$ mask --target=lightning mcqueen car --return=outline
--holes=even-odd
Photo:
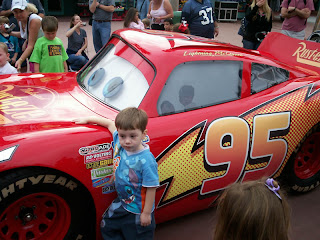
[[[270,33],[257,51],[249,51],[232,45],[193,36],[155,31],[126,30],[116,31],[106,46],[78,73],[52,74],[22,74],[1,76],[0,84],[0,239],[66,239],[71,240],[90,239],[100,239],[99,224],[104,211],[116,196],[112,182],[112,136],[107,129],[94,125],[76,125],[72,120],[83,116],[96,115],[113,119],[121,109],[132,106],[144,109],[149,116],[147,141],[158,163],[160,183],[156,196],[156,218],[158,223],[203,209],[212,205],[220,192],[233,182],[257,179],[263,176],[282,177],[293,190],[300,192],[308,191],[320,184],[320,90],[320,60],[319,43],[298,40],[287,37],[279,33]]]

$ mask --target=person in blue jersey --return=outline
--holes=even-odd
[[[188,0],[184,5],[183,10],[182,8],[181,22],[188,25],[190,32],[190,34],[203,37],[209,38],[213,38],[218,36],[219,32],[219,27],[217,23],[212,5],[210,0]]]

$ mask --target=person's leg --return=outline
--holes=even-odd
[[[99,28],[101,23],[99,23],[93,20],[92,25],[92,30],[93,42],[94,48],[96,53],[100,50],[102,46],[100,32]]]
[[[125,223],[128,213],[121,205],[120,201],[117,197],[105,212],[102,217],[102,220],[100,225],[101,231],[102,236],[104,240],[125,240],[125,238],[122,233],[122,232],[121,228],[124,221]]]
[[[148,10],[149,6],[149,0],[138,0],[137,4],[137,8],[139,12],[140,10],[140,19],[143,19],[147,17]],[[139,7],[138,5],[139,2]],[[142,7],[141,5],[142,3]]]
[[[243,48],[248,49],[254,50],[254,43],[250,41],[244,39],[242,40],[243,44]]]
[[[151,224],[145,227],[141,226],[140,219],[140,215],[136,214],[129,213],[126,219],[122,223],[122,232],[126,240],[137,240],[135,239],[144,240],[149,240],[153,239],[156,225],[155,222],[154,213],[152,213],[152,219]]]
[[[77,56],[74,54],[69,54],[71,55],[67,55],[69,56],[68,60],[67,60],[70,65],[71,69],[74,70],[78,71],[79,70],[85,65],[88,61],[85,57],[81,55],[82,56]]]
[[[261,43],[262,42],[255,42],[254,45],[255,43],[254,50],[257,50]]]
[[[101,48],[107,43],[110,37],[111,31],[111,22],[104,22],[100,24],[100,28],[99,31],[100,29],[101,43]]]

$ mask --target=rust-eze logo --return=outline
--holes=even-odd
[[[24,120],[32,119],[46,116],[47,112],[46,108],[54,102],[58,93],[50,89],[43,87],[29,86],[7,85],[0,85],[0,125],[4,125]]]
[[[300,45],[293,55],[291,56],[296,56],[296,60],[297,62],[309,65],[316,67],[320,67],[320,51],[319,53],[318,48],[316,49],[309,49],[307,48],[307,44],[303,42],[300,42],[299,45]]]

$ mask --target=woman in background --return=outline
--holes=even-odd
[[[170,4],[169,0],[153,0],[150,2],[149,9],[147,16],[149,18],[151,18],[151,29],[158,30],[164,30],[164,20],[168,18],[173,18],[173,11],[171,3]]]
[[[44,36],[43,32],[41,28],[41,24],[42,18],[36,14],[38,11],[34,4],[29,3],[25,0],[21,0],[19,1],[13,1],[11,9],[20,26],[20,32],[11,32],[10,35],[20,38],[26,39],[25,43],[24,43],[22,48],[23,52],[19,59],[16,61],[15,66],[19,72],[21,69],[21,65],[32,53],[36,42],[38,38]],[[33,63],[29,63],[31,73],[34,72],[34,68]]]
[[[251,6],[248,7],[245,18],[248,23],[246,29],[246,33],[243,37],[243,48],[255,50],[260,46],[262,40],[267,33],[271,31],[272,25],[272,13],[267,0],[253,0]]]
[[[66,61],[68,62],[71,69],[72,70],[77,71],[81,69],[88,61],[89,59],[85,52],[85,50],[88,46],[87,35],[85,30],[81,28],[83,25],[83,23],[78,15],[74,15],[71,19],[70,24],[70,29],[67,31],[66,36],[68,39],[68,47],[66,51],[69,57],[70,58]]]

